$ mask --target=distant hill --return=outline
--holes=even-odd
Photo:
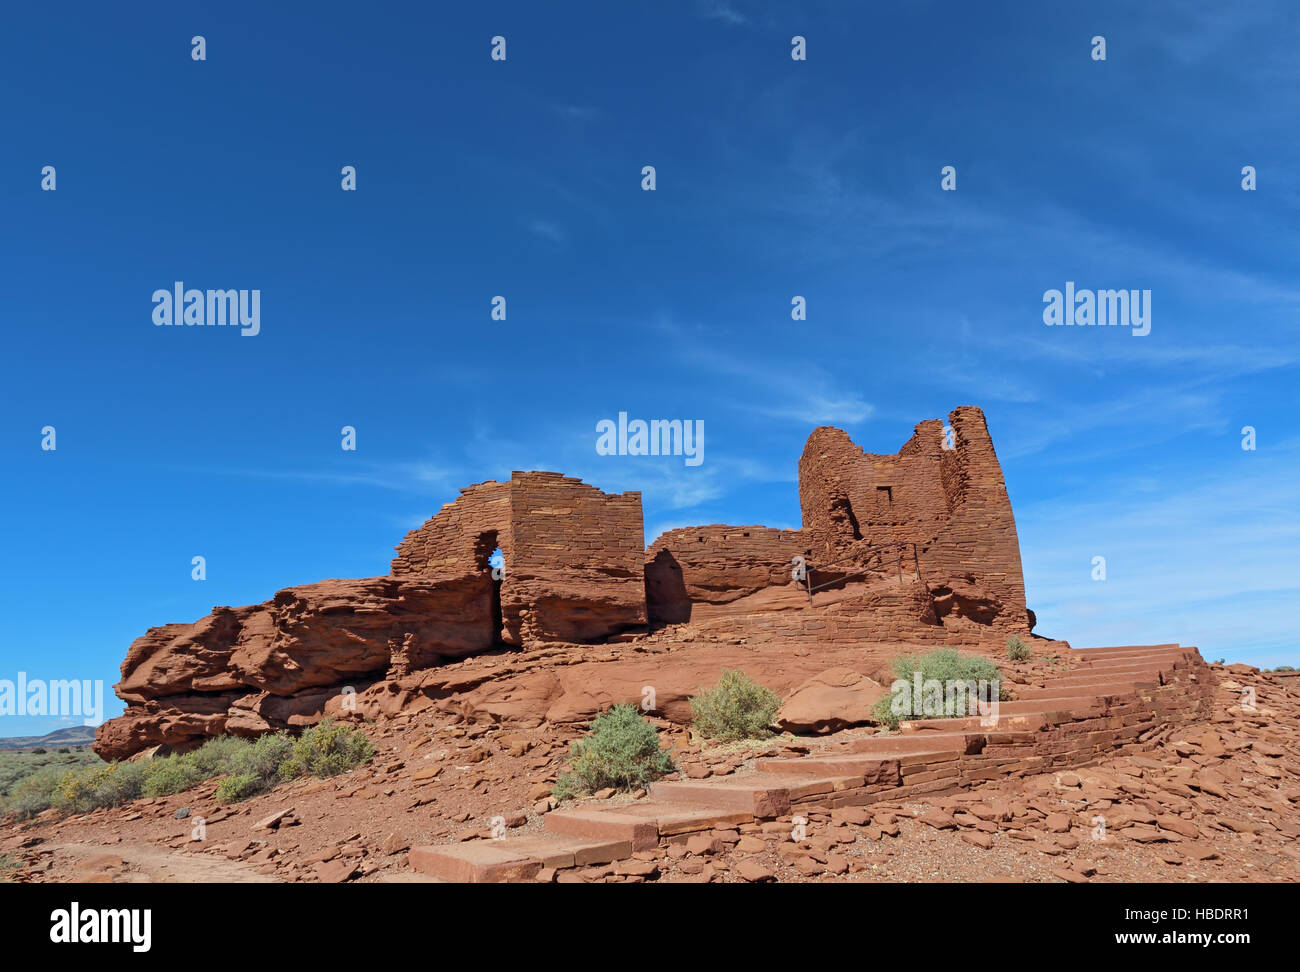
[[[56,730],[43,736],[24,736],[0,737],[0,750],[13,750],[17,749],[69,747],[90,745],[94,739],[94,727],[74,726]]]

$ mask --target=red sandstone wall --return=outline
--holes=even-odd
[[[585,567],[639,573],[644,549],[644,534],[640,493],[608,494],[577,479],[550,472],[516,472],[511,480],[512,529],[518,540],[510,565],[522,568],[545,567]]]
[[[963,405],[948,416],[955,432],[953,450],[943,449],[943,424],[938,420],[922,421],[896,455],[867,454],[841,430],[822,426],[810,435],[799,465],[800,498],[806,532],[823,563],[853,556],[871,545],[902,542],[917,544],[923,578],[945,597],[944,608],[1005,627],[1027,628],[1028,617],[1015,523],[999,465],[983,414],[978,408]]]
[[[487,481],[462,490],[462,495],[403,541],[391,566],[393,575],[439,578],[486,573],[488,555],[499,545],[505,558],[505,576],[500,585],[501,628],[496,637],[510,645],[556,640],[591,641],[646,623],[642,558],[644,540],[640,493],[608,494],[575,478],[551,472],[513,472],[510,482]]]
[[[660,536],[645,552],[645,588],[648,612],[651,623],[675,623],[689,620],[691,603],[721,604],[729,602],[767,587],[790,584],[793,556],[808,553],[808,539],[802,530],[782,530],[757,526],[715,525],[672,530]]]
[[[545,641],[592,641],[647,624],[642,563],[644,538],[640,493],[608,494],[577,479],[550,472],[514,472],[511,481],[511,525],[515,543],[513,557],[507,557],[506,578],[501,591],[505,642],[522,645]]]
[[[998,620],[1014,626],[1028,626],[1024,581],[1015,521],[1001,470],[982,410],[963,406],[949,415],[955,434],[955,449],[943,452],[951,513],[945,528],[921,555],[923,570],[932,584],[945,580],[956,590],[963,582],[982,590],[1002,602],[1003,608]]]
[[[389,571],[393,576],[414,575],[437,578],[481,570],[495,546],[499,546],[509,562],[513,546],[511,526],[511,485],[490,480],[463,488],[458,499],[443,506],[441,511],[419,528],[410,532],[398,547]],[[496,532],[496,542],[483,553],[480,537]]]

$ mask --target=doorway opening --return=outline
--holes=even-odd
[[[502,644],[503,617],[501,592],[506,570],[506,566],[503,552],[498,543],[498,531],[487,531],[479,535],[475,552],[478,567],[487,572],[491,581],[490,600],[490,613],[492,629],[492,644],[497,645]]]

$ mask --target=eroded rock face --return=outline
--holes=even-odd
[[[550,642],[571,642],[594,643],[625,630],[642,630],[646,622],[643,576],[617,567],[604,570],[585,567],[559,568],[532,568],[524,566],[508,575],[508,586],[502,585],[503,639],[507,644],[524,646]]]
[[[283,590],[261,605],[236,608],[220,607],[194,624],[171,624],[150,630],[130,646],[115,693],[129,703],[126,713],[96,730],[96,751],[105,758],[122,758],[149,745],[164,744],[179,748],[223,732],[246,735],[311,723],[320,718],[327,700],[359,682],[364,686],[388,674],[437,665],[443,658],[456,658],[483,651],[494,644],[491,576],[467,574],[438,581],[389,577],[327,581]]]
[[[165,704],[157,699],[128,706],[124,715],[102,724],[96,729],[94,751],[104,759],[123,759],[152,746],[162,745],[179,748],[185,748],[202,739],[224,734],[227,730],[228,712],[239,693],[196,694],[168,696]]]
[[[509,481],[473,484],[399,545],[388,576],[287,587],[264,604],[218,608],[197,622],[152,628],[129,647],[116,690],[128,711],[98,728],[95,749],[104,758],[123,758],[157,745],[185,749],[221,733],[248,735],[311,724],[325,716],[379,718],[434,709],[446,716],[581,723],[618,701],[640,702],[652,686],[659,716],[689,722],[689,697],[717,680],[722,667],[740,668],[787,698],[781,724],[798,731],[819,732],[859,723],[882,689],[862,673],[879,671],[899,646],[999,646],[1006,633],[1030,631],[1014,521],[982,412],[966,406],[950,414],[954,448],[946,449],[941,421],[922,422],[897,455],[867,455],[839,429],[819,428],[810,435],[799,465],[803,529],[715,525],[670,530],[645,550],[639,493],[610,494],[554,472],[515,472]],[[524,659],[559,650],[564,664],[474,667],[479,655],[491,651]],[[796,557],[813,569],[812,583],[792,577]],[[914,562],[892,552],[899,542],[916,545]],[[492,569],[497,549],[505,567]]]

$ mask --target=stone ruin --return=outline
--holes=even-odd
[[[686,698],[725,667],[739,667],[784,693],[811,679],[838,686],[874,673],[903,646],[956,646],[991,653],[1012,633],[1029,638],[1035,619],[1027,607],[1013,513],[983,413],[969,405],[952,411],[948,435],[939,419],[921,422],[897,454],[865,454],[841,429],[815,428],[798,463],[802,530],[717,525],[671,530],[645,548],[640,493],[612,494],[553,472],[514,472],[509,481],[476,483],[401,542],[387,576],[288,587],[260,605],[216,608],[202,620],[154,627],[130,645],[115,692],[127,703],[125,714],[98,727],[94,750],[106,759],[125,758],[158,745],[183,751],[224,732],[246,736],[312,724],[327,716],[372,718],[426,709],[502,721],[580,722],[616,701],[637,701],[648,679],[659,688],[661,714],[681,722],[690,717]],[[796,557],[811,571],[804,581],[794,578]],[[499,548],[505,568],[494,570],[490,560]]]

